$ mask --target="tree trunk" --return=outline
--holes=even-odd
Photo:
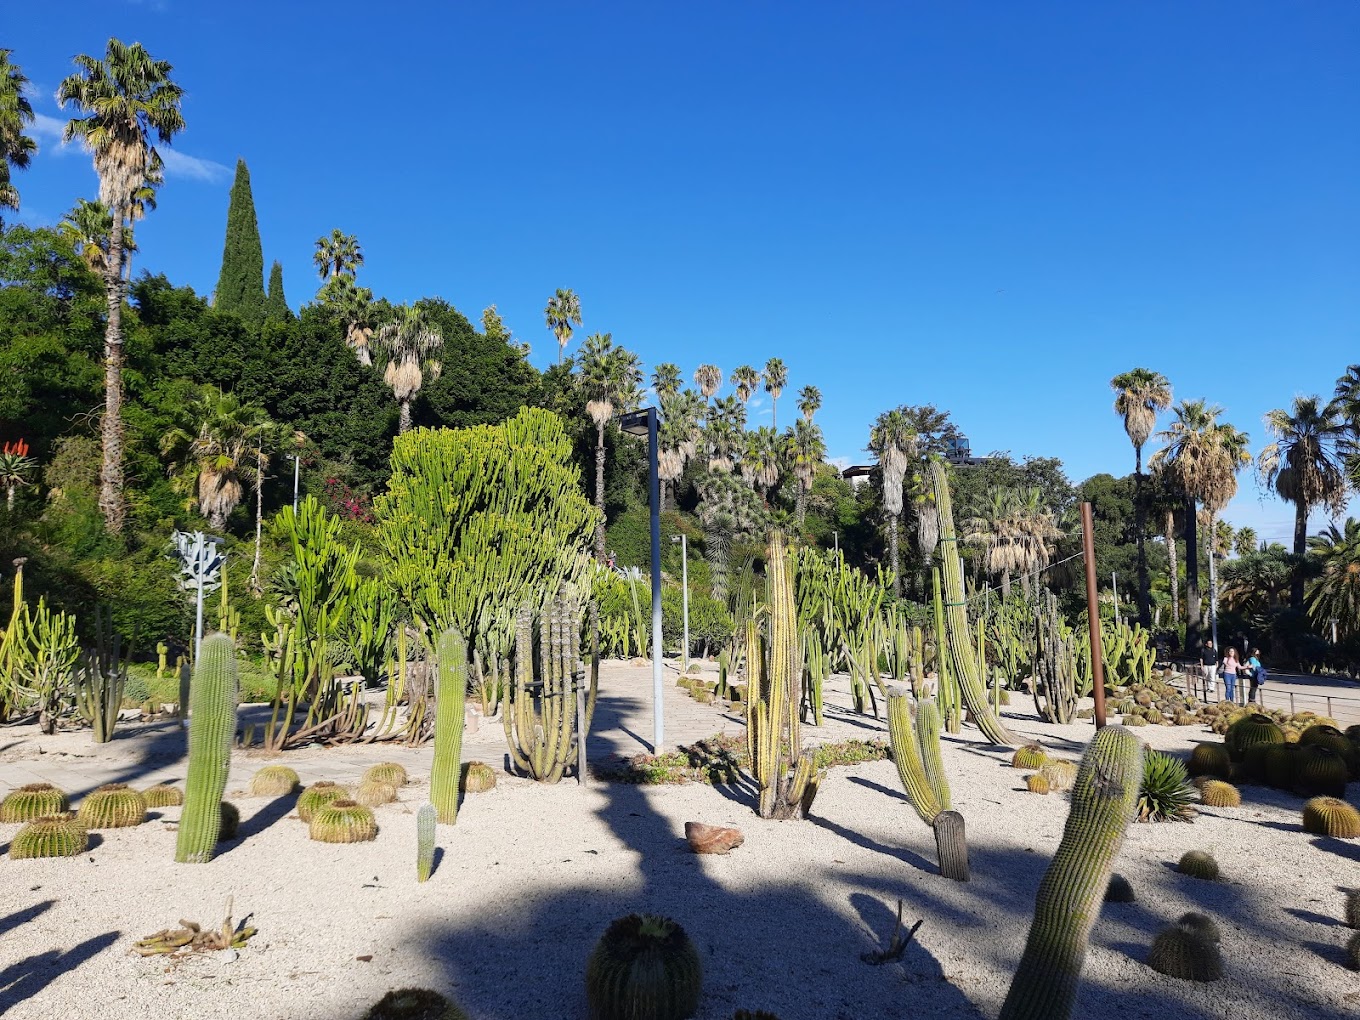
[[[1171,616],[1173,628],[1178,627],[1181,619],[1180,610],[1179,585],[1179,578],[1174,525],[1174,511],[1167,509],[1166,514],[1166,522],[1165,529],[1170,571],[1169,581],[1172,604],[1172,611]]]
[[[125,524],[124,483],[121,416],[122,395],[123,339],[121,324],[121,310],[123,290],[122,262],[123,256],[123,206],[113,209],[113,227],[110,237],[110,249],[105,271],[107,315],[105,342],[105,405],[101,428],[102,452],[99,505],[108,533],[121,534]]]
[[[777,397],[772,396],[772,428],[777,434]]]
[[[399,434],[405,434],[411,427],[412,418],[411,415],[411,402],[409,398],[400,402],[399,427]]]
[[[806,495],[806,491],[801,481],[797,483],[796,498],[796,512],[800,533],[805,526]]]
[[[1151,627],[1150,590],[1145,544],[1146,512],[1143,496],[1143,476],[1141,470],[1141,446],[1136,447],[1135,494],[1135,512],[1137,547],[1138,593],[1138,604],[1139,622],[1145,628]]]
[[[256,513],[254,555],[249,583],[252,590],[256,592],[260,591],[259,580],[259,571],[261,559],[262,535],[262,507],[263,463],[262,448],[257,453],[257,472],[255,481],[256,495]]]
[[[1186,621],[1185,648],[1189,650],[1197,646],[1201,633],[1200,597],[1198,577],[1198,525],[1195,499],[1187,496],[1185,533],[1186,587]]]
[[[889,520],[889,537],[891,573],[894,598],[901,598],[901,585],[899,573],[899,548],[898,525],[898,515],[891,514]]]
[[[1308,513],[1306,504],[1300,499],[1296,504],[1293,553],[1297,559],[1292,571],[1290,594],[1290,604],[1292,609],[1301,612],[1303,608],[1304,592],[1303,560],[1307,551],[1307,535]]]
[[[1002,572],[1001,586],[1002,588],[1002,595],[1004,599],[1009,600],[1011,592],[1011,582],[1010,571],[1007,569]]]
[[[606,561],[606,543],[604,515],[605,449],[604,438],[605,424],[602,419],[597,425],[596,471],[595,486],[595,506],[599,513],[595,531],[595,546],[597,559],[601,564]]]

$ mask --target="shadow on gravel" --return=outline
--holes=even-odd
[[[30,956],[0,971],[0,1013],[42,992],[50,983],[74,970],[79,966],[116,942],[122,932],[114,931],[93,937],[65,952],[53,950]]]
[[[214,856],[225,856],[252,837],[258,835],[268,828],[288,815],[294,809],[298,797],[298,793],[290,793],[276,797],[241,821],[237,836],[231,840],[220,842]]]
[[[154,729],[154,734],[144,740],[135,760],[122,767],[108,779],[108,783],[125,783],[135,786],[140,785],[139,781],[152,772],[187,758],[187,732],[182,729],[176,719],[163,723],[156,723],[143,727],[136,733],[121,734],[115,730],[113,740],[126,739],[143,734],[149,729]],[[73,803],[97,787],[91,787],[67,791]]]
[[[1311,840],[1311,845],[1321,850],[1328,852],[1360,864],[1360,847],[1342,840],[1325,837],[1318,837]]]
[[[47,911],[55,904],[55,900],[41,901],[21,910],[0,918],[0,936],[34,919]]]

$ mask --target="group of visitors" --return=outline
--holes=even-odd
[[[1244,691],[1247,702],[1261,703],[1260,689],[1266,683],[1267,671],[1261,662],[1259,648],[1252,648],[1246,661],[1239,659],[1237,650],[1230,646],[1220,660],[1212,642],[1206,638],[1202,644],[1200,658],[1204,673],[1206,694],[1217,694],[1217,678],[1222,677],[1225,699],[1237,703],[1238,683],[1240,679],[1249,683],[1249,690]]]

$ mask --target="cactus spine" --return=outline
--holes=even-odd
[[[461,637],[450,628],[442,633],[437,644],[438,687],[436,707],[434,762],[432,766],[430,798],[436,809],[438,821],[442,824],[456,824],[457,818],[465,703],[468,675],[466,645]]]
[[[433,871],[436,837],[437,812],[433,804],[428,803],[421,806],[417,813],[417,880],[422,883],[428,880]]]
[[[1002,1010],[999,1020],[1064,1020],[1070,1016],[1091,930],[1110,881],[1112,866],[1133,816],[1142,776],[1142,744],[1130,731],[1111,725],[1097,732],[1082,758],[1072,793],[1070,812],[1058,850],[1040,886],[1036,900],[1036,910],[1023,955]]]
[[[191,686],[190,705],[189,759],[185,803],[177,836],[175,861],[183,863],[207,863],[213,858],[221,827],[221,805],[229,774],[231,750],[236,727],[238,682],[234,642],[225,634],[213,634],[204,639]]]

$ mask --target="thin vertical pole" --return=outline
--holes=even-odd
[[[299,489],[299,467],[300,459],[299,455],[294,455],[294,468],[293,509],[295,514],[297,512]]]
[[[1119,603],[1117,581],[1117,572],[1112,571],[1111,575],[1112,579],[1112,583],[1114,604],[1114,616],[1116,628],[1120,623],[1120,618]]]
[[[661,660],[662,646],[661,553],[659,512],[660,494],[658,452],[658,424],[656,408],[648,408],[649,493],[651,537],[652,633],[652,649],[654,716],[654,739],[653,754],[661,754],[664,744],[664,720],[662,664]]]
[[[687,571],[687,537],[683,532],[680,537],[682,548],[682,597],[683,619],[683,648],[682,659],[685,671],[689,670],[689,649],[690,645],[689,628],[689,601]]]
[[[194,659],[195,669],[198,663],[203,634],[204,586],[204,577],[200,573],[197,580],[196,603],[196,613]]]
[[[1104,689],[1103,647],[1101,638],[1093,532],[1093,515],[1091,502],[1082,502],[1081,512],[1087,596],[1087,602],[1093,676],[1094,722],[1098,729],[1106,725]]]

